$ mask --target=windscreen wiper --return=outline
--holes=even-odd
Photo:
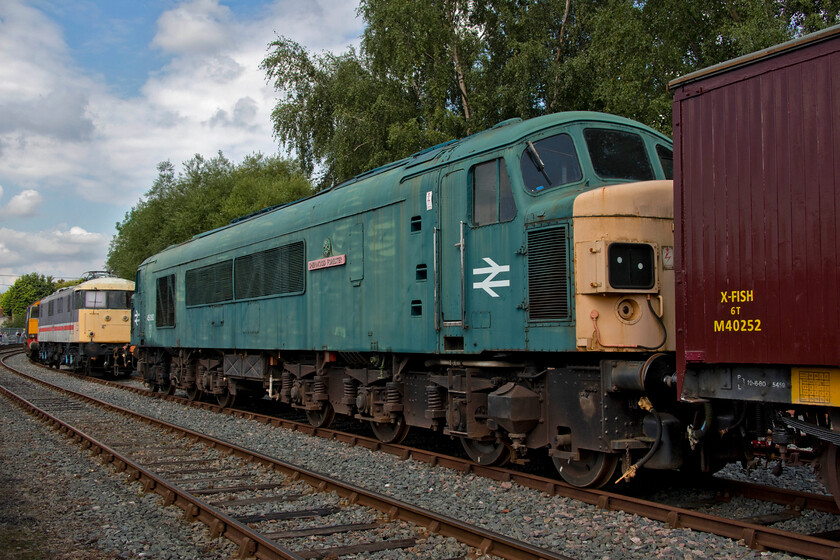
[[[529,140],[527,143],[528,151],[529,155],[539,171],[541,172],[548,182],[550,186],[552,182],[546,171],[545,165],[533,143]]]

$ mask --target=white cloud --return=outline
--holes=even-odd
[[[12,197],[4,211],[5,214],[17,216],[31,216],[35,214],[43,201],[42,195],[38,192],[34,190],[26,190]]]
[[[28,273],[31,263],[40,263],[44,274],[78,274],[78,270],[58,271],[55,267],[64,265],[62,254],[93,259],[86,250],[96,245],[100,252],[91,268],[102,267],[114,223],[152,186],[160,161],[169,160],[178,167],[197,153],[210,157],[220,151],[236,162],[251,152],[275,153],[278,147],[272,133],[270,117],[277,95],[259,68],[269,43],[281,35],[290,37],[313,52],[344,51],[350,43],[358,46],[361,24],[355,16],[358,0],[267,0],[262,8],[245,18],[234,13],[231,0],[192,0],[165,3],[175,6],[157,16],[155,36],[149,45],[136,45],[167,55],[167,63],[149,74],[137,95],[121,95],[94,70],[79,68],[59,26],[36,7],[50,5],[33,0],[0,0],[0,179],[7,192],[21,193],[5,204],[5,210],[28,216],[24,222],[5,221],[12,229],[2,230],[20,243],[2,237],[7,253],[0,262],[0,272],[11,263],[11,253]],[[70,215],[81,215],[84,234],[71,228],[50,229]],[[54,261],[38,257],[48,254],[50,243],[59,248]],[[39,240],[28,247],[22,240],[27,236]],[[41,232],[29,233],[15,231],[24,227]],[[108,226],[91,225],[97,219]],[[108,227],[105,233],[87,233]],[[61,217],[49,214],[61,210]]]
[[[60,28],[40,11],[18,0],[4,0],[0,5],[0,56],[3,62],[0,66],[0,99],[20,101],[43,94],[45,90],[50,89],[65,72],[56,75],[54,71],[69,67],[72,62],[67,51]],[[52,55],[45,59],[39,56],[43,53]]]
[[[35,232],[27,232],[6,228],[0,228],[0,239],[4,240],[0,246],[0,273],[6,274],[10,273],[19,274],[36,271],[41,274],[68,277],[77,277],[87,270],[98,270],[102,268],[109,240],[104,234],[88,232],[79,226],[68,227],[64,225],[52,229]]]
[[[232,17],[230,9],[219,4],[218,0],[193,0],[163,13],[158,20],[158,30],[152,42],[153,45],[167,52],[179,54],[205,53],[209,51],[216,51],[229,45],[231,41],[230,28]]]
[[[168,159],[177,165],[198,153],[211,156],[220,150],[235,162],[251,152],[273,153],[278,150],[269,118],[277,96],[259,68],[268,44],[279,35],[289,36],[314,52],[326,50],[343,51],[351,43],[357,44],[360,27],[355,15],[358,0],[275,0],[249,20],[237,19],[225,3],[218,0],[190,0],[162,13],[157,20],[157,31],[150,47],[160,49],[173,56],[166,65],[149,76],[138,97],[119,97],[91,73],[75,66],[59,26],[21,0],[2,0],[0,8],[0,179],[21,189],[35,188],[44,194],[58,192],[94,201],[108,200],[127,209],[152,185],[158,162]]]
[[[93,131],[93,123],[87,114],[88,96],[86,92],[78,90],[49,91],[44,94],[24,101],[0,102],[0,134],[9,133],[29,132],[62,140],[76,141],[89,139]]]

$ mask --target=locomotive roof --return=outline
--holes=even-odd
[[[134,291],[134,282],[129,280],[115,277],[109,277],[105,278],[98,278],[86,281],[76,285],[62,288],[52,293],[36,303],[45,301],[55,296],[69,291],[92,290],[117,290]]]
[[[108,277],[106,278],[97,278],[83,282],[73,287],[76,290],[134,290],[134,282],[126,279],[114,277]]]
[[[155,261],[164,269],[169,265],[183,263],[183,258],[176,257],[160,259],[175,249],[195,243],[203,247],[203,238],[213,236],[213,252],[224,251],[232,242],[227,233],[234,226],[251,228],[248,223],[284,208],[297,214],[294,219],[300,228],[321,221],[326,221],[336,218],[336,208],[346,215],[368,208],[358,204],[362,197],[375,197],[378,203],[384,203],[390,192],[403,178],[484,153],[498,150],[516,143],[542,130],[552,127],[579,122],[599,122],[604,124],[629,126],[646,131],[670,143],[670,139],[660,133],[633,120],[605,113],[579,111],[555,113],[525,120],[516,118],[501,122],[493,127],[459,140],[454,140],[428,148],[407,157],[361,174],[333,187],[293,202],[268,208],[240,218],[224,226],[198,234],[186,241],[169,247],[143,261],[142,265]],[[269,224],[253,224],[254,231]],[[207,248],[199,253],[206,254]]]

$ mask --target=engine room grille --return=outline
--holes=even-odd
[[[305,282],[305,264],[304,243],[300,241],[265,251],[237,258],[235,262],[235,299],[246,299],[274,295],[282,295],[300,293],[304,292]]]
[[[188,306],[217,303],[231,300],[233,296],[232,279],[232,261],[228,260],[217,264],[187,270],[185,278],[186,304]]]
[[[530,320],[566,320],[570,319],[569,290],[570,283],[568,261],[567,227],[528,231],[528,284],[529,316]]]

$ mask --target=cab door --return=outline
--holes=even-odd
[[[135,290],[131,298],[131,343],[134,345],[141,345],[145,344],[145,318],[141,316],[145,309],[144,304],[142,278],[142,270],[137,270],[135,278]]]
[[[519,270],[514,263],[522,237],[521,228],[515,228],[517,209],[512,192],[509,172],[504,157],[488,157],[443,175],[441,182],[440,239],[439,262],[441,285],[440,309],[441,321],[441,347],[444,352],[462,352],[475,353],[495,347],[508,348],[517,343],[498,329],[493,330],[494,321],[499,325],[510,323],[516,303],[512,290],[521,289],[522,281],[513,274]]]
[[[441,327],[444,335],[462,337],[462,330],[464,326],[465,254],[466,247],[464,237],[467,232],[467,186],[465,169],[458,169],[444,175],[441,181],[440,192],[440,248],[438,257],[441,281],[440,304]]]

